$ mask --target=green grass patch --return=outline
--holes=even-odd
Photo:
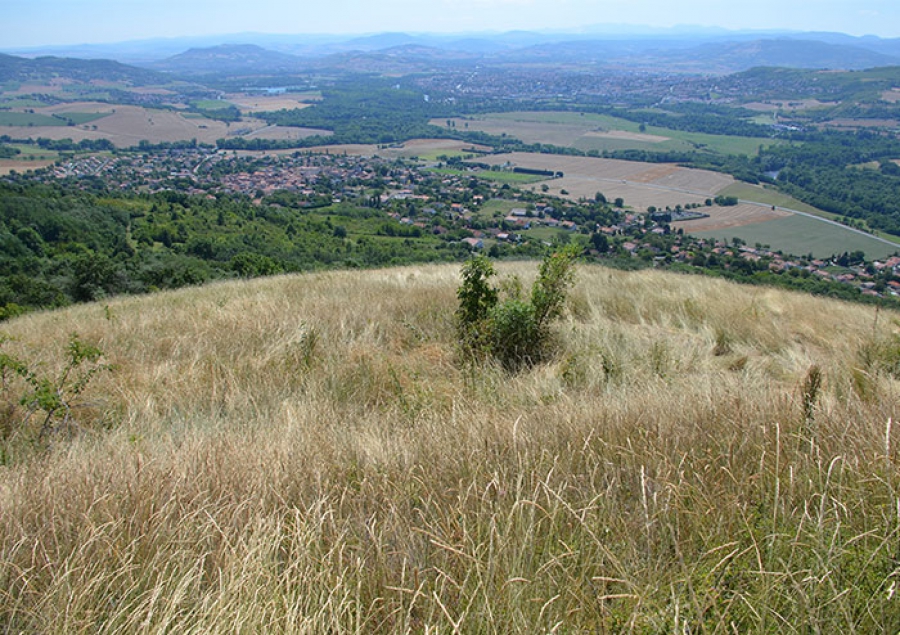
[[[460,158],[466,160],[472,159],[477,156],[470,152],[466,152],[462,150],[431,150],[419,153],[415,156],[420,160],[430,162],[443,161],[449,158]]]
[[[93,113],[77,112],[60,113],[58,117],[71,121],[76,125],[84,125],[104,118],[112,114],[108,112]]]
[[[577,234],[573,232],[555,227],[539,226],[533,226],[532,228],[518,232],[526,237],[552,243],[558,239],[562,242],[568,242]]]
[[[13,109],[18,108],[40,108],[48,106],[45,102],[32,98],[12,98],[4,101],[0,101],[0,106]]]
[[[223,100],[198,100],[192,103],[193,107],[203,110],[207,110],[212,111],[217,110],[221,110],[234,106],[230,102]]]
[[[834,254],[862,250],[868,258],[884,258],[898,251],[900,247],[886,244],[872,237],[857,233],[847,228],[837,226],[804,215],[793,215],[789,217],[722,230],[699,232],[692,232],[692,235],[713,239],[725,239],[729,241],[734,237],[740,238],[750,245],[758,243],[769,246],[773,249],[796,255],[804,255],[811,253],[817,257],[828,257]]]
[[[505,216],[509,214],[512,209],[523,207],[523,202],[500,199],[490,199],[482,205],[479,211],[481,214],[500,215]]]
[[[43,149],[36,145],[28,144],[9,144],[9,146],[19,150],[21,152],[16,159],[23,160],[55,160],[59,158],[59,153],[55,151]]]

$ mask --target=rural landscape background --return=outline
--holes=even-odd
[[[433,31],[291,35],[262,30],[235,35],[207,33],[186,10],[182,34],[163,30],[113,39],[85,26],[83,39],[35,34],[23,5],[20,34],[0,44],[0,516],[0,628],[10,632],[893,632],[900,629],[900,506],[896,420],[900,375],[900,38],[864,27],[893,10],[875,2],[847,10],[843,32],[797,28],[794,7],[773,23],[752,23],[682,28],[663,12],[652,27],[575,26],[568,6],[553,29],[459,30],[460,11],[446,13]],[[412,27],[423,14],[387,2],[384,13]],[[841,2],[811,19],[827,29]],[[535,20],[527,3],[518,20]]]

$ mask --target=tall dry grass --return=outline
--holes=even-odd
[[[894,313],[709,279],[582,267],[559,336],[557,361],[517,375],[457,364],[453,341],[458,267],[424,267],[382,271],[330,273],[231,283],[34,315],[5,324],[11,351],[52,368],[71,331],[102,348],[117,368],[91,384],[82,433],[42,451],[16,444],[0,474],[0,624],[5,632],[441,632],[895,632],[900,629],[898,499],[897,381],[890,373],[900,318]],[[530,281],[535,265],[502,266]]]

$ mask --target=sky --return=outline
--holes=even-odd
[[[361,34],[402,31],[409,33],[454,33],[519,30],[572,30],[591,25],[642,25],[665,28],[684,25],[723,28],[731,30],[767,30],[832,31],[856,35],[870,34],[885,37],[900,37],[900,0],[657,0],[315,0],[29,0],[0,0],[0,49],[37,46],[108,43],[162,37],[197,36],[252,32],[284,34]]]

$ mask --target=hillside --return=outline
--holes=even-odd
[[[301,58],[291,55],[267,50],[252,44],[232,45],[227,44],[208,48],[194,48],[151,65],[155,70],[185,74],[241,74],[286,73],[297,72],[303,69],[304,62]]]
[[[784,632],[895,632],[900,626],[897,595],[898,485],[897,375],[900,370],[900,314],[698,277],[582,266],[562,324],[556,361],[513,376],[493,367],[465,368],[456,359],[453,322],[460,267],[444,265],[266,278],[108,301],[17,318],[3,325],[11,339],[0,349],[55,377],[71,331],[103,350],[114,370],[97,374],[72,410],[74,439],[57,434],[34,446],[21,434],[13,374],[4,373],[3,460],[0,473],[0,628],[17,632],[669,632]],[[536,272],[535,262],[500,265],[528,283]]]
[[[33,60],[0,53],[0,81],[7,82],[43,81],[60,77],[68,80],[84,82],[94,81],[113,82],[127,82],[135,86],[168,83],[169,78],[155,72],[130,66],[114,61],[102,59],[91,60],[55,57],[40,57]]]

